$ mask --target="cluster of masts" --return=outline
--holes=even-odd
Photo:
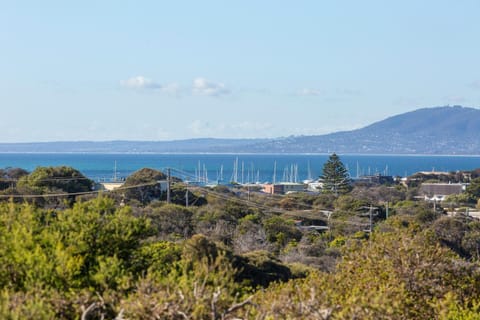
[[[254,163],[247,164],[243,161],[239,162],[238,156],[234,161],[232,173],[229,182],[237,184],[260,184],[260,170],[255,168]],[[298,164],[291,164],[284,167],[283,172],[282,183],[300,183],[299,176]],[[208,170],[205,164],[199,161],[197,166],[195,169],[195,183],[208,184],[213,181],[209,180]],[[216,184],[218,184],[226,182],[224,178],[224,168],[222,164],[217,172]],[[275,160],[274,167],[273,183],[276,183],[276,167],[277,165]],[[309,181],[313,181],[310,168],[310,163],[308,166],[308,177]]]
[[[234,161],[232,173],[229,181],[224,180],[224,168],[221,164],[219,172],[217,169],[217,178],[215,182],[218,184],[229,182],[237,184],[260,184],[260,170],[255,168],[254,163],[247,164],[243,161],[240,162],[237,156]],[[292,164],[286,165],[283,169],[281,181],[277,181],[277,163],[275,160],[272,181],[273,184],[280,183],[310,183],[314,181],[309,161],[308,163],[308,169],[307,178],[301,182],[299,178],[299,168],[298,164]],[[198,166],[195,169],[195,179],[197,183],[208,184],[213,180],[209,180],[207,166],[198,162]],[[361,169],[357,161],[356,178],[373,175],[370,166],[366,169],[362,168]],[[379,174],[388,175],[388,164],[381,173],[376,169],[374,174]],[[348,166],[346,171],[349,171]]]
[[[199,160],[197,167],[195,169],[195,178],[196,182],[201,183],[207,184],[208,182],[208,171],[204,163],[202,168],[201,164]],[[223,165],[221,169],[223,176]]]
[[[256,184],[260,183],[260,170],[255,170],[255,166],[251,162],[249,167],[245,165],[244,161],[241,162],[241,166],[239,169],[239,162],[237,157],[234,162],[232,174],[230,181],[234,183],[245,184]]]
[[[360,167],[358,161],[357,163],[356,174],[356,178],[359,178],[363,176],[369,176],[381,174],[384,176],[388,176],[388,173],[389,169],[387,164],[382,172],[377,171],[379,170],[374,170],[374,172],[372,175],[372,171],[370,166],[367,167],[367,170],[364,169],[366,168],[362,168]],[[347,169],[348,171],[348,167],[347,165]]]
[[[242,160],[240,165],[237,157],[234,162],[233,167],[232,174],[229,182],[241,184],[258,184],[260,180],[260,170],[255,170],[254,164],[252,162],[248,168]],[[205,164],[199,162],[195,170],[195,182],[204,184],[208,184],[210,181],[208,175],[208,170]],[[224,168],[222,164],[219,170],[216,175],[217,176],[216,181],[218,183],[225,183],[224,174]]]
[[[245,165],[244,161],[239,162],[238,157],[234,160],[232,174],[230,180],[228,181],[236,184],[260,184],[260,170],[255,168],[254,164],[252,163]],[[199,161],[197,166],[195,169],[195,183],[208,184],[215,181],[218,185],[226,182],[224,178],[224,166],[222,164],[216,174],[216,181],[209,179],[209,174],[206,164]],[[299,176],[298,164],[291,164],[284,167],[281,181],[277,181],[277,163],[275,160],[272,181],[273,184],[280,183],[300,183]],[[367,176],[371,176],[371,170],[369,166],[367,170],[360,168],[360,167],[357,161],[356,177]],[[302,181],[304,183],[309,183],[314,181],[310,166],[310,162],[308,162],[308,174],[307,179]],[[117,163],[115,160],[114,167],[113,181],[118,182]],[[388,175],[388,164],[382,173],[386,176]],[[375,174],[379,174],[379,172],[375,170]]]
[[[298,183],[298,164],[291,164],[289,169],[289,167],[287,165],[284,169],[283,174],[283,182]]]

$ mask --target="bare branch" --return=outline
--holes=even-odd
[[[124,320],[123,316],[124,310],[125,309],[121,309],[119,313],[114,319],[115,320]]]
[[[243,301],[233,305],[222,314],[222,320],[224,320],[226,316],[234,312],[239,309],[243,308],[246,305],[255,305],[251,300],[253,299],[253,295],[252,295]]]
[[[216,304],[221,293],[221,291],[220,287],[217,287],[217,290],[213,293],[212,298],[211,304],[212,314],[212,320],[216,320],[217,318]]]
[[[83,305],[81,308],[83,312],[82,313],[81,320],[87,320],[87,317],[89,313],[97,307],[97,303],[95,302],[94,302],[91,304],[85,309],[85,308]]]

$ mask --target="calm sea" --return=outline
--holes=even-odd
[[[113,179],[115,169],[118,178],[126,177],[135,171],[145,167],[162,170],[172,168],[172,174],[184,179],[192,180],[199,176],[213,182],[221,178],[225,181],[232,181],[236,177],[237,182],[261,182],[272,181],[275,173],[276,181],[294,180],[301,181],[310,177],[315,178],[320,175],[324,163],[328,159],[328,155],[290,154],[242,154],[238,155],[228,154],[88,154],[35,154],[17,153],[0,154],[0,168],[13,167],[20,167],[32,172],[37,166],[54,166],[65,165],[73,167],[79,170],[88,177],[97,181]],[[469,170],[480,168],[480,156],[423,156],[401,155],[340,155],[341,160],[348,167],[351,177],[378,173],[397,176],[406,176],[419,171],[446,171]]]

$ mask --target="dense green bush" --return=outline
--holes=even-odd
[[[241,195],[218,190],[223,195],[201,207],[167,204],[147,189],[136,201],[137,207],[121,206],[109,194],[90,199],[72,199],[68,206],[52,205],[47,202],[28,203],[0,202],[0,318],[5,319],[232,319],[352,319],[474,319],[480,309],[480,277],[478,260],[480,249],[480,223],[468,216],[448,217],[434,211],[431,205],[408,200],[391,189],[361,190],[357,188],[347,195],[333,195],[273,197],[256,194],[251,198],[258,203],[250,203]],[[66,168],[64,176],[76,177],[45,184],[45,179],[22,177],[20,186],[29,192],[69,192],[89,185],[71,185],[66,181],[84,180]],[[379,214],[373,221],[375,225],[371,234],[364,230],[368,220],[363,207],[378,199],[373,195],[392,200],[389,218]],[[296,220],[331,226],[327,232],[301,230]],[[151,170],[142,171],[137,182],[160,178]],[[325,209],[324,205],[335,209],[329,217],[314,208]],[[38,169],[33,177],[57,171]],[[177,200],[181,203],[182,185],[178,184]],[[285,210],[280,216],[277,211],[280,206]]]

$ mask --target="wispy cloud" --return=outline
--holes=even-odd
[[[219,96],[226,95],[230,94],[230,90],[222,83],[217,83],[209,81],[207,79],[200,77],[193,79],[192,93],[197,95],[214,96]]]
[[[337,90],[337,94],[344,96],[357,96],[361,95],[361,92],[357,90],[353,89],[346,88],[342,88]]]
[[[163,84],[141,75],[133,77],[126,80],[121,80],[120,85],[125,88],[135,90],[145,90],[165,93],[171,95],[180,96],[186,93],[188,86],[183,87],[175,82]],[[213,82],[201,77],[198,77],[193,80],[191,88],[191,93],[194,95],[210,96],[217,97],[230,94],[231,92],[223,83]]]
[[[448,102],[450,104],[463,104],[467,102],[467,100],[465,97],[457,95],[449,95],[451,96],[446,96],[444,97],[444,101]]]
[[[222,123],[218,124],[196,119],[187,127],[191,132],[191,133],[197,137],[205,137],[216,136],[242,138],[256,137],[268,135],[270,130],[274,127],[271,123],[245,121],[237,123]]]
[[[298,95],[303,96],[318,96],[322,93],[321,91],[317,89],[307,88],[303,88],[297,92]]]
[[[476,81],[474,81],[469,84],[470,87],[474,89],[480,89],[480,81],[478,80]]]
[[[306,87],[299,90],[295,93],[298,96],[321,96],[322,98],[331,99],[331,98],[336,99],[340,99],[349,98],[361,95],[361,93],[357,90],[346,88],[333,89],[327,90],[329,89],[324,89],[310,88]]]
[[[203,121],[196,119],[198,120],[194,120],[190,125],[189,123],[188,128],[194,135],[211,134],[210,129],[211,131],[210,124],[207,122]]]
[[[121,80],[120,83],[122,86],[131,89],[160,89],[164,86],[150,79],[143,76],[136,76],[130,78],[126,80]]]
[[[178,83],[174,82],[164,85],[161,89],[161,91],[167,94],[177,96],[177,97],[183,95],[184,91],[184,90]]]
[[[179,96],[182,90],[181,86],[177,83],[174,82],[165,84],[161,84],[149,78],[142,76],[136,76],[128,79],[120,81],[121,86],[129,89],[138,90],[150,90],[154,91],[161,92],[171,95]]]

